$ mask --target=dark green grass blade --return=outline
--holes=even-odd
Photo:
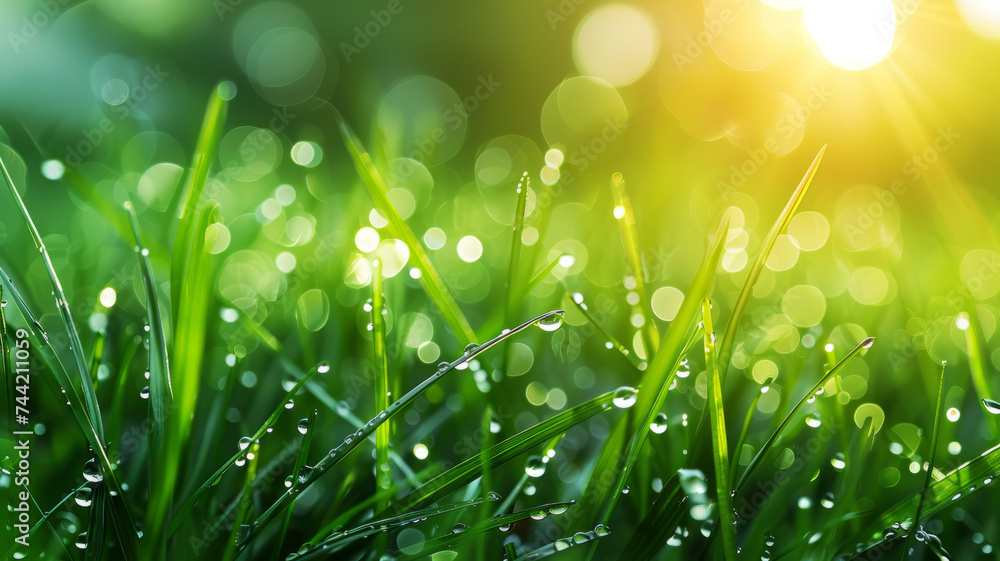
[[[566,296],[576,307],[579,312],[588,320],[607,342],[633,365],[640,371],[644,366],[642,360],[634,353],[630,351],[615,337],[604,329],[585,305],[582,296],[576,297],[572,294],[566,291]]]
[[[335,108],[331,107],[339,126],[341,134],[357,169],[376,207],[386,214],[390,230],[395,237],[403,241],[410,249],[414,265],[421,272],[420,281],[431,300],[442,314],[450,328],[463,346],[476,341],[476,336],[469,323],[446,287],[442,278],[432,264],[424,248],[387,197],[387,189],[382,178],[360,140]]]
[[[565,512],[574,502],[560,502],[540,505],[534,507],[487,519],[475,524],[460,532],[450,532],[446,531],[441,535],[428,539],[419,553],[401,555],[397,561],[415,561],[432,554],[436,551],[451,549],[471,539],[479,539],[484,534],[502,527],[509,528],[518,522],[526,520],[533,515],[537,516],[539,512],[544,512],[550,515],[557,515]]]
[[[660,347],[645,373],[637,399],[628,416],[628,426],[621,425],[605,441],[584,496],[607,497],[606,501],[594,500],[588,505],[579,505],[580,511],[577,515],[584,519],[607,523],[620,497],[632,467],[648,434],[648,427],[662,407],[670,384],[675,375],[700,308],[701,300],[709,295],[714,281],[716,268],[723,248],[723,241],[730,225],[728,220],[721,225],[713,244],[691,282],[682,304],[673,322],[668,326]],[[600,480],[608,473],[615,474],[614,488],[609,491],[600,491],[606,484]]]
[[[8,275],[0,267],[0,274],[5,282],[13,300],[17,305],[27,322],[27,329],[43,342],[39,349],[59,384],[64,390],[71,411],[95,455],[105,484],[114,494],[110,496],[110,505],[113,522],[124,554],[130,559],[136,558],[138,547],[138,537],[133,519],[124,497],[115,471],[112,467],[110,458],[95,427],[87,413],[87,409],[67,371],[41,325],[36,319]],[[82,375],[89,382],[89,375],[83,370]]]
[[[172,254],[171,279],[171,310],[174,325],[178,325],[181,288],[187,271],[187,263],[191,256],[191,246],[195,241],[194,233],[200,201],[212,162],[215,157],[224,126],[228,109],[228,103],[220,94],[220,89],[218,85],[211,91],[197,141],[192,163],[192,169],[188,176],[183,189],[178,192],[182,200],[177,210],[178,228]]]
[[[52,516],[59,511],[64,504],[79,493],[83,488],[88,487],[89,483],[85,482],[65,496],[51,508],[46,510],[41,508],[37,503],[34,503],[36,508],[41,514],[28,531],[28,536],[32,535],[43,525],[50,525],[49,521]],[[14,559],[13,555],[17,546],[16,542],[4,554],[3,559]],[[53,534],[58,536],[58,532],[53,528]],[[9,470],[10,466],[3,466]],[[66,550],[67,556],[71,555]],[[34,502],[34,498],[32,495],[32,501]]]
[[[732,561],[736,559],[737,553],[736,535],[729,475],[730,464],[723,406],[721,382],[715,344],[716,337],[712,326],[711,305],[709,298],[704,298],[702,306],[702,313],[704,329],[705,356],[708,384],[708,400],[706,406],[709,410],[714,464],[716,480],[717,509],[719,518],[718,527],[722,534],[725,559]]]
[[[174,534],[180,524],[190,513],[192,509],[209,489],[219,482],[223,474],[235,464],[237,460],[245,455],[245,451],[239,450],[193,493],[178,510],[176,515],[172,518],[168,532],[168,536]],[[286,411],[285,405],[315,373],[322,371],[326,372],[329,367],[324,361],[305,374],[283,397],[274,410],[261,426],[250,438],[251,442],[255,442],[266,434],[268,429],[273,427],[277,422],[281,414]]]
[[[103,422],[95,389],[89,375],[88,361],[84,355],[81,341],[69,308],[68,302],[45,245],[26,207],[17,190],[4,162],[0,158],[0,171],[31,235],[33,241],[40,254],[49,277],[55,302],[69,339],[70,348],[80,380],[87,414],[97,434],[99,443],[102,447],[105,441]]]
[[[384,312],[387,311],[383,293],[382,262],[376,258],[373,262],[372,291],[372,327],[375,393],[374,398],[374,414],[386,410],[390,404],[390,387],[388,377],[388,362],[386,348],[386,325]],[[378,489],[384,491],[392,487],[392,475],[389,460],[389,445],[391,421],[386,421],[375,430],[376,446],[376,484]],[[377,503],[376,510],[380,511],[387,506],[387,498]]]
[[[520,265],[523,243],[521,239],[523,231],[524,217],[528,190],[530,186],[530,179],[526,171],[517,185],[517,198],[514,219],[504,295],[505,299],[504,306],[504,324],[511,322],[516,313],[515,306],[520,303],[519,293],[520,287]]]
[[[107,493],[106,488],[102,485],[98,484],[93,495],[92,503],[89,508],[89,515],[87,535],[86,552],[85,556],[88,561],[99,561],[103,556],[108,529],[106,515]]]
[[[514,435],[492,447],[484,453],[470,458],[432,479],[395,503],[391,508],[398,512],[428,506],[476,479],[487,469],[493,469],[539,446],[554,437],[562,434],[575,425],[599,413],[609,410],[615,392],[608,392],[565,411]]]
[[[490,340],[478,346],[467,346],[464,354],[450,363],[442,363],[437,371],[372,419],[356,432],[347,436],[342,443],[333,449],[316,465],[307,478],[298,482],[284,494],[254,522],[246,543],[253,539],[301,493],[357,448],[365,440],[383,423],[411,403],[445,375],[503,341],[528,328],[556,317],[561,319],[563,310],[554,310],[538,316],[502,333]]]
[[[128,213],[135,240],[141,275],[146,296],[147,319],[149,330],[149,396],[148,418],[150,430],[150,443],[148,447],[150,499],[145,522],[149,533],[147,544],[155,550],[162,550],[165,546],[162,530],[171,507],[179,462],[170,453],[177,453],[176,446],[170,445],[169,440],[176,437],[169,424],[174,404],[164,328],[157,293],[157,288],[147,250],[143,244],[137,217],[131,204],[126,201],[125,206]]]
[[[514,561],[535,561],[566,550],[575,546],[580,546],[599,539],[610,534],[610,532],[604,524],[598,524],[600,530],[596,530],[577,532],[571,536],[567,536],[518,556]]]
[[[291,477],[291,481],[296,481],[306,466],[312,442],[318,410],[314,409],[306,420],[305,432],[302,439]],[[273,558],[276,561],[280,558],[280,554],[291,520],[294,506],[294,502],[291,509],[290,507],[285,514],[279,534],[277,538]]]
[[[687,514],[687,509],[682,508],[687,499],[687,495],[681,491],[678,474],[674,474],[664,485],[647,514],[638,525],[618,558],[623,561],[650,561],[664,547],[666,542],[674,532],[680,522]]]
[[[247,525],[253,513],[253,504],[254,482],[256,475],[260,451],[260,444],[255,440],[246,450],[247,461],[243,487],[233,520],[230,538],[223,559],[227,561],[234,559],[237,554],[237,549],[243,535],[246,531]]]
[[[803,198],[811,182],[817,171],[826,149],[825,144],[816,156],[762,244],[761,250],[750,269],[746,280],[737,299],[723,335],[719,350],[722,380],[724,381],[729,368],[731,352],[739,323],[753,288],[779,235],[785,230]],[[728,231],[722,234],[727,236]]]
[[[790,421],[808,400],[812,396],[818,391],[855,356],[863,350],[871,347],[874,343],[874,337],[869,337],[863,340],[820,379],[805,396],[800,399],[761,447],[740,478],[735,488],[736,493],[740,491],[747,482],[749,477],[770,450]]]
[[[645,322],[641,331],[644,344],[647,352],[647,356],[652,357],[658,348],[660,341],[660,335],[655,323],[650,300],[647,293],[645,282],[645,273],[643,267],[634,213],[623,176],[617,172],[612,175],[611,182],[612,192],[616,203],[623,211],[618,221],[626,261],[636,284],[634,291],[638,294],[645,318]]]

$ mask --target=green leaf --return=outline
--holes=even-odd
[[[376,258],[373,262],[372,285],[372,328],[375,388],[374,403],[376,414],[387,409],[390,404],[390,386],[388,378],[388,362],[386,348],[386,328],[385,314],[387,310],[383,292],[382,262]],[[389,489],[392,485],[392,476],[389,460],[389,447],[391,420],[379,425],[375,432],[376,444],[376,483],[379,490]],[[388,502],[384,500],[377,503],[376,510],[383,510]]]
[[[647,293],[645,282],[645,274],[642,263],[637,231],[635,224],[635,217],[624,179],[621,173],[616,172],[612,175],[611,182],[612,192],[616,203],[622,210],[620,218],[616,213],[626,261],[635,282],[634,292],[638,295],[645,319],[644,327],[641,331],[644,346],[647,351],[647,356],[653,356],[659,347],[660,335],[655,323],[650,299]]]
[[[504,307],[504,324],[510,322],[515,315],[515,306],[520,303],[519,293],[520,289],[520,279],[519,274],[522,248],[523,248],[522,236],[524,225],[524,218],[528,191],[530,187],[530,178],[525,171],[517,187],[517,200],[514,217],[506,281],[504,295],[505,300]]]

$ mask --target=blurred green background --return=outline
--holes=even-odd
[[[941,360],[949,361],[944,406],[956,409],[941,429],[949,453],[938,464],[955,467],[996,443],[998,424],[981,410],[980,398],[997,396],[1000,253],[995,131],[1000,80],[1000,6],[986,1],[707,0],[682,3],[551,0],[490,3],[403,1],[331,2],[228,0],[5,0],[0,7],[0,151],[45,240],[89,349],[96,332],[104,329],[118,351],[140,333],[146,304],[122,203],[134,202],[164,294],[179,193],[211,91],[230,100],[229,115],[205,193],[222,204],[209,248],[214,274],[202,396],[217,394],[236,352],[247,353],[246,368],[226,416],[232,442],[255,428],[277,400],[283,370],[238,320],[238,309],[264,325],[305,365],[325,359],[337,365],[323,387],[359,419],[373,415],[369,314],[370,259],[378,255],[386,265],[393,393],[407,390],[464,347],[422,292],[406,245],[392,237],[374,209],[336,130],[332,106],[360,133],[388,184],[390,200],[422,241],[481,341],[499,332],[517,180],[530,175],[523,267],[534,272],[556,258],[560,263],[518,309],[517,322],[551,309],[567,308],[566,329],[528,334],[447,387],[436,387],[394,427],[394,447],[411,464],[462,459],[464,427],[480,426],[484,402],[505,413],[504,437],[609,388],[639,384],[640,377],[576,309],[567,293],[579,293],[603,327],[643,360],[640,327],[667,325],[723,216],[733,219],[713,299],[729,310],[768,229],[818,150],[828,145],[822,166],[788,231],[779,240],[753,292],[733,359],[742,372],[729,400],[744,408],[753,385],[777,375],[776,391],[761,399],[755,418],[767,423],[796,387],[814,382],[832,344],[838,357],[868,334],[880,343],[841,375],[840,405],[878,404],[885,414],[867,500],[885,507],[923,483],[909,423],[927,427]],[[52,504],[66,494],[59,477],[87,459],[86,446],[64,418],[58,397],[38,382],[39,456],[39,503]],[[60,329],[42,263],[11,200],[0,205],[0,258],[50,333]],[[668,430],[648,475],[657,482],[678,465],[692,435],[683,416],[705,405],[705,367],[695,362],[670,399]],[[601,416],[567,436],[553,486],[531,486],[539,501],[574,499],[609,422]],[[646,317],[624,258],[609,177],[616,171],[627,180],[653,317]],[[999,522],[985,497],[944,520],[972,553],[987,554],[981,534]],[[142,379],[125,389],[124,419],[143,419]],[[632,495],[620,521],[635,523],[656,484]],[[97,374],[102,400],[115,397],[116,363]],[[353,427],[333,416],[326,420],[331,444]],[[974,388],[969,368],[978,360],[988,385]],[[970,337],[981,337],[985,352],[970,360]],[[516,471],[500,477],[498,491],[515,485]],[[137,477],[145,467],[126,458],[124,469]],[[329,500],[319,489],[302,510]],[[801,490],[818,502],[824,488]]]

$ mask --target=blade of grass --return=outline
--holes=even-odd
[[[624,179],[621,173],[615,172],[611,178],[612,193],[617,204],[615,213],[619,226],[625,257],[635,283],[634,291],[639,297],[645,319],[644,325],[641,330],[643,343],[649,357],[653,357],[660,344],[660,334],[656,327],[650,301],[646,289],[644,272],[635,224],[635,217]]]
[[[629,361],[638,370],[644,370],[645,364],[637,355],[631,352],[615,337],[606,331],[600,324],[586,306],[582,295],[578,293],[572,294],[567,291],[565,295],[576,307],[579,312],[588,320],[610,345]]]
[[[7,302],[3,299],[3,285],[0,283],[0,361],[2,361],[3,383],[7,396],[13,397],[15,389],[15,376],[13,376],[10,367],[10,351],[8,343],[8,337],[5,310]],[[14,432],[15,423],[14,421],[15,413],[15,407],[9,402],[4,405],[6,412],[3,419],[5,433]]]
[[[291,477],[292,482],[296,481],[305,468],[311,447],[318,410],[313,409],[306,421],[305,431],[299,449]],[[279,534],[276,540],[276,545],[273,556],[274,561],[278,561],[291,519],[294,506],[294,502],[291,509],[290,507],[285,514]]]
[[[107,499],[105,486],[97,484],[97,488],[94,490],[92,502],[89,508],[89,513],[86,549],[86,559],[89,561],[99,561],[103,556],[106,539],[107,535],[106,504]]]
[[[409,247],[414,266],[421,272],[420,281],[431,300],[442,314],[450,328],[463,346],[476,341],[476,336],[468,321],[449,292],[443,280],[431,263],[429,257],[421,244],[386,195],[387,189],[381,176],[360,140],[337,110],[330,106],[339,126],[340,132],[357,169],[376,207],[386,214],[390,231],[395,237],[401,240]]]
[[[517,186],[517,199],[514,217],[505,289],[504,316],[504,325],[510,323],[516,312],[515,306],[520,303],[520,298],[515,298],[515,295],[519,295],[520,285],[519,271],[523,244],[522,237],[527,194],[530,184],[529,172],[524,172]]]
[[[34,316],[24,299],[17,290],[11,278],[0,267],[0,274],[6,283],[11,295],[27,322],[27,330],[37,336],[42,342],[40,349],[53,374],[65,393],[71,411],[96,457],[104,483],[115,494],[110,494],[110,503],[112,518],[124,554],[129,559],[137,559],[138,537],[131,513],[126,502],[106,448],[102,444],[102,439],[88,414],[87,409],[59,356],[49,340],[48,335]],[[80,371],[80,376],[89,381],[89,375],[84,371]]]
[[[235,515],[232,519],[232,527],[229,541],[223,559],[227,561],[235,558],[244,534],[248,531],[248,525],[253,513],[253,501],[254,485],[259,457],[260,445],[255,439],[246,450],[246,472],[242,490]]]
[[[382,263],[379,258],[372,261],[373,268],[372,279],[372,331],[374,356],[375,414],[386,410],[390,404],[390,389],[389,385],[386,346],[386,331],[385,314],[387,310],[382,289]],[[392,485],[392,476],[389,460],[389,445],[391,420],[379,425],[375,432],[376,442],[376,484],[379,490],[389,489]],[[387,505],[387,499],[376,504],[376,509],[382,511]]]
[[[748,435],[753,415],[756,410],[759,400],[766,392],[770,390],[770,385],[774,379],[769,377],[763,383],[759,391],[756,392],[744,420],[739,437],[733,450],[734,459],[731,463],[730,477],[730,481],[735,480],[743,446]]]
[[[980,328],[979,315],[975,305],[969,307],[968,317],[969,325],[965,331],[967,344],[970,356],[969,363],[972,376],[973,385],[980,399],[989,398],[992,393],[988,379],[987,373],[990,369],[989,354],[986,343]],[[986,416],[986,423],[990,430],[991,437],[996,440],[1000,435],[1000,418],[993,416]]]
[[[711,426],[714,464],[716,476],[717,510],[719,514],[718,526],[722,533],[725,558],[729,561],[735,560],[737,555],[736,530],[732,504],[731,490],[729,476],[730,464],[724,415],[721,382],[715,344],[716,337],[712,326],[711,305],[709,298],[704,298],[702,306],[702,313],[704,330],[705,356],[708,384],[708,402],[706,406],[709,410]]]
[[[58,532],[50,525],[49,520],[66,502],[77,495],[81,489],[88,487],[89,482],[85,482],[65,496],[50,509],[43,509],[34,501],[34,497],[32,494],[31,499],[36,508],[41,514],[28,531],[26,535],[31,536],[39,528],[44,524],[49,526],[56,537],[61,538]],[[14,543],[7,551],[4,555],[2,559],[14,559],[14,552],[18,544]],[[4,465],[4,468],[13,472],[12,465]],[[26,485],[21,487],[28,493]],[[71,557],[67,550],[66,555]],[[58,541],[63,542],[60,538]]]
[[[687,509],[682,508],[688,497],[681,491],[679,475],[674,474],[664,485],[651,506],[650,510],[637,526],[630,539],[622,551],[618,559],[633,561],[650,561],[664,547],[666,542],[678,526],[680,522],[687,514]]]
[[[732,348],[735,338],[737,329],[753,288],[779,235],[786,230],[787,226],[802,200],[817,171],[827,146],[825,144],[818,153],[763,242],[760,252],[749,270],[746,280],[740,292],[723,335],[719,351],[721,378],[724,382],[729,368]],[[728,236],[728,231],[722,235]]]
[[[933,431],[931,436],[929,460],[922,488],[920,492],[917,507],[913,518],[913,522],[911,528],[913,531],[908,533],[904,551],[909,551],[913,535],[920,529],[920,522],[924,505],[932,480],[932,476],[936,462],[938,439],[940,428],[940,422],[942,407],[944,378],[946,362],[942,362],[941,372],[934,413]]]
[[[599,413],[609,410],[615,392],[608,392],[558,414],[553,417],[522,431],[495,445],[484,453],[471,457],[432,479],[395,503],[392,509],[398,512],[427,506],[480,477],[481,473],[487,469],[493,469],[540,445],[585,420]]]
[[[610,530],[603,524],[598,524],[595,530],[574,533],[572,537],[567,536],[518,556],[514,561],[534,561],[566,550],[574,546],[579,546],[597,540],[610,534]]]
[[[146,296],[147,317],[149,332],[149,397],[148,417],[151,443],[148,447],[149,491],[149,503],[146,516],[146,526],[150,531],[147,555],[154,551],[164,554],[166,549],[165,536],[162,531],[172,503],[178,465],[177,456],[170,454],[178,448],[169,441],[177,437],[169,423],[169,418],[174,409],[174,399],[170,375],[165,333],[157,293],[157,288],[148,254],[143,244],[137,217],[131,203],[126,201],[125,206],[128,213],[135,240],[141,275]]]
[[[749,477],[775,443],[784,429],[810,397],[814,395],[855,356],[865,349],[871,348],[874,343],[874,337],[868,337],[863,340],[851,351],[846,355],[817,382],[808,393],[799,400],[761,447],[743,473],[735,487],[735,492],[739,492],[747,482]]]
[[[291,501],[360,445],[364,441],[383,423],[411,403],[441,378],[461,365],[465,365],[472,359],[503,341],[534,325],[543,325],[557,317],[561,323],[563,310],[554,310],[538,316],[502,333],[490,340],[478,346],[468,345],[463,355],[450,363],[441,363],[437,371],[372,419],[356,432],[347,436],[342,443],[330,451],[315,467],[304,481],[297,482],[254,522],[246,543],[251,541],[281,512],[290,505]]]
[[[190,514],[191,510],[208,490],[219,482],[223,474],[236,463],[236,461],[245,455],[245,450],[239,450],[226,462],[186,500],[171,519],[168,536],[173,535],[180,523]],[[329,366],[326,362],[322,362],[308,372],[289,390],[285,394],[272,413],[252,436],[248,437],[251,442],[255,442],[266,434],[268,429],[273,427],[277,422],[282,412],[286,411],[285,405],[313,375],[319,372],[325,372],[329,370]]]

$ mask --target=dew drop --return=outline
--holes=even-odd
[[[875,338],[873,337],[868,337],[862,341],[861,346],[863,349],[867,349],[871,348],[874,344]]]
[[[308,418],[303,418],[298,422],[297,427],[299,433],[305,435],[308,430]]]
[[[90,482],[101,482],[103,478],[98,465],[96,459],[92,458],[84,464],[83,475],[86,480]]]
[[[284,405],[284,409],[288,410],[292,409],[294,406],[294,401],[290,398]]]
[[[983,399],[982,401],[983,405],[987,412],[996,415],[1000,415],[1000,402],[995,401],[991,399]]]
[[[140,392],[140,396],[143,400],[148,399],[150,394],[150,390],[149,386],[145,386]]]
[[[563,317],[561,313],[555,313],[539,320],[534,324],[544,331],[549,332],[553,332],[559,329],[563,323]]]
[[[530,477],[537,478],[543,476],[546,470],[546,465],[541,456],[534,455],[528,458],[525,469],[525,473]]]
[[[530,512],[530,517],[534,520],[538,521],[544,519],[548,515],[547,511],[541,509],[537,509]]]
[[[498,493],[491,491],[487,494],[487,500],[492,501],[497,501],[501,499],[502,497]]]
[[[83,550],[86,549],[88,540],[88,533],[85,531],[78,534],[75,542],[75,546],[79,549]]]
[[[666,431],[668,427],[667,422],[667,415],[661,412],[657,414],[653,421],[650,424],[650,429],[653,433],[658,434],[662,434]]]
[[[478,348],[478,345],[475,343],[470,343],[465,347],[464,352],[465,355],[470,355],[474,353]]]
[[[619,408],[628,408],[634,405],[637,400],[637,389],[627,386],[622,386],[615,390],[613,397],[613,404]]]
[[[594,529],[595,535],[599,537],[603,537],[610,534],[610,529],[606,525],[602,524],[598,524]]]
[[[238,446],[240,450],[245,450],[249,447],[252,442],[251,438],[247,436],[243,436],[238,442]]]
[[[93,490],[88,486],[80,488],[76,494],[75,499],[76,504],[82,507],[89,507],[92,502]]]
[[[456,523],[452,530],[453,535],[454,534],[458,534],[463,532],[467,530],[469,528],[466,524],[459,522],[460,523]]]

